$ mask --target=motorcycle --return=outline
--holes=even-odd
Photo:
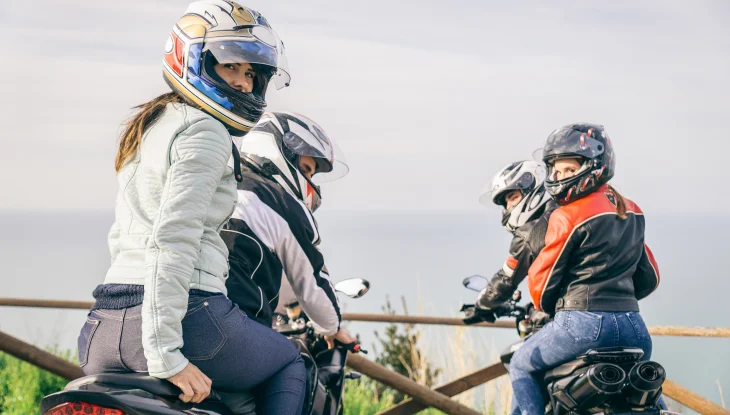
[[[143,373],[104,373],[82,377],[71,382],[61,391],[44,397],[40,405],[40,414],[45,415],[73,415],[77,414],[112,415],[179,415],[183,414],[228,415],[235,414],[224,401],[223,396],[235,396],[224,392],[212,390],[210,396],[200,403],[186,403],[178,399],[180,389],[168,381],[155,378]],[[343,413],[342,401],[345,379],[359,379],[359,374],[355,372],[344,373],[348,351],[368,353],[358,343],[344,344],[337,342],[335,348],[329,350],[323,336],[316,334],[312,323],[296,302],[285,305],[287,315],[275,315],[272,328],[289,338],[301,354],[307,371],[306,391],[303,414],[320,415],[334,415]],[[359,298],[369,291],[370,283],[363,279],[349,279],[335,283],[335,290],[351,298]],[[252,394],[235,394],[237,400],[246,411],[237,414],[254,413]]]
[[[589,414],[626,415],[640,414],[645,415],[674,414],[657,408],[662,392],[662,385],[666,377],[665,370],[659,363],[643,360],[643,349],[629,347],[608,347],[589,350],[572,361],[567,362],[546,372],[542,378],[543,389],[546,405],[546,414],[555,415],[585,415]],[[484,321],[492,322],[501,317],[511,317],[515,319],[517,332],[521,339],[511,345],[502,352],[500,359],[508,371],[511,358],[530,336],[534,335],[542,326],[535,321],[546,322],[547,318],[534,318],[536,313],[518,304],[521,299],[521,292],[517,290],[509,302],[498,308],[490,310],[479,309],[473,304],[464,304],[461,309],[466,324],[473,324]],[[488,280],[481,276],[475,275],[464,279],[463,284],[468,289],[479,292],[487,286]]]

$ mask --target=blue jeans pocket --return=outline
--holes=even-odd
[[[82,328],[77,341],[78,351],[78,355],[80,367],[84,367],[88,362],[89,350],[93,336],[101,321],[87,316],[86,322]]]
[[[647,328],[643,319],[639,313],[633,312],[626,313],[627,318],[631,323],[634,329],[637,339],[644,341],[650,338]]]
[[[565,315],[562,326],[576,342],[593,342],[597,341],[600,335],[602,320],[601,316],[594,313],[583,311],[564,311]]]
[[[190,361],[210,360],[216,355],[225,344],[227,337],[217,319],[210,308],[207,300],[188,310],[182,321],[183,338],[184,344],[181,350],[182,354]]]

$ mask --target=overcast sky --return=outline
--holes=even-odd
[[[326,209],[405,210],[479,209],[478,193],[495,171],[513,160],[530,157],[553,129],[574,121],[604,123],[617,149],[617,187],[649,212],[730,213],[727,189],[730,142],[730,1],[702,1],[526,2],[373,0],[368,2],[251,0],[245,3],[265,15],[288,47],[292,87],[270,93],[269,109],[298,111],[318,121],[337,140],[348,158],[351,174],[323,188]],[[120,124],[129,114],[129,109],[167,90],[161,74],[161,59],[167,34],[188,1],[1,0],[0,5],[0,35],[4,40],[0,58],[0,137],[5,151],[0,152],[0,209],[112,209],[117,188],[113,167]]]

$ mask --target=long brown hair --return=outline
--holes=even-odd
[[[615,197],[618,217],[623,220],[627,218],[626,211],[626,203],[624,197],[618,192],[609,184],[608,187],[609,191],[613,193]]]
[[[116,171],[119,172],[124,165],[127,159],[136,152],[148,127],[158,120],[168,103],[184,103],[183,99],[174,92],[170,92],[161,95],[143,104],[133,107],[139,110],[135,115],[125,122],[125,129],[120,138],[119,147],[116,157],[115,166]]]

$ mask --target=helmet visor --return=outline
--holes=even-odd
[[[291,80],[283,44],[273,30],[264,26],[254,26],[233,31],[221,32],[213,32],[213,35],[206,34],[203,47],[203,52],[209,52],[215,57],[219,64],[242,63],[265,65],[272,69],[271,79],[278,89],[288,86]]]
[[[586,157],[580,156],[572,152],[568,152],[557,154],[553,156],[545,156],[546,152],[544,148],[538,148],[533,153],[533,158],[536,160],[546,160],[546,180],[547,180],[553,183],[557,183],[562,181],[566,182],[570,180],[571,178],[579,175],[590,167],[590,159]],[[556,159],[577,159],[580,166],[570,177],[566,177],[565,179],[557,180],[557,175],[554,166]]]
[[[297,114],[297,119],[308,124],[306,128],[293,120],[288,120],[288,130],[283,137],[283,143],[291,152],[300,156],[308,156],[313,158],[317,164],[317,168],[315,173],[312,177],[312,183],[319,184],[336,180],[344,176],[350,171],[343,153],[335,141],[329,136],[317,124],[305,117]]]
[[[544,164],[530,161],[525,161],[523,164],[512,178],[505,174],[504,169],[497,173],[482,190],[479,200],[481,204],[489,207],[500,206],[505,209],[506,205],[504,199],[509,192],[513,190],[519,190],[525,193],[525,190],[533,188],[536,184],[544,181],[546,176],[546,170]]]
[[[592,159],[604,153],[605,147],[603,143],[594,138],[597,131],[593,128],[588,128],[584,131],[581,127],[576,128],[572,127],[564,127],[554,131],[550,134],[543,149],[541,160],[547,161],[547,159],[565,156],[578,156]]]

